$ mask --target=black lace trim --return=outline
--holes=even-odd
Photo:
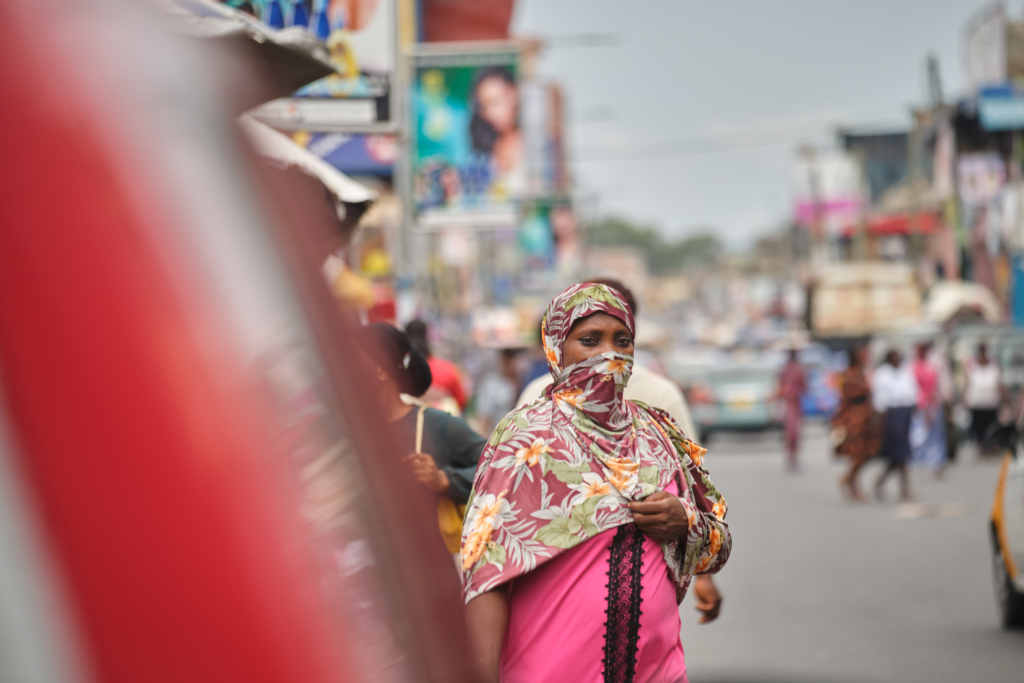
[[[619,527],[611,546],[609,561],[605,643],[604,648],[604,683],[632,683],[635,674],[642,599],[641,588],[643,545],[643,534],[635,524],[631,523]]]

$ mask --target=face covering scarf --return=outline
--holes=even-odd
[[[694,573],[712,573],[725,563],[732,545],[725,519],[726,505],[701,466],[705,450],[686,437],[666,412],[624,399],[622,394],[632,372],[633,356],[610,351],[563,368],[563,346],[575,322],[598,312],[619,318],[634,335],[634,317],[620,294],[607,286],[587,283],[572,286],[552,301],[542,321],[543,346],[554,381],[542,398],[507,415],[496,427],[480,459],[463,531],[461,553],[463,592],[466,601],[529,572],[601,532],[634,522],[627,503],[640,500],[676,481],[678,496],[690,523],[687,536],[661,545],[680,601]]]

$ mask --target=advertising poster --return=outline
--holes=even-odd
[[[524,269],[532,271],[549,269],[555,265],[555,238],[551,223],[551,206],[538,205],[530,208],[527,212],[518,234],[519,249],[524,260]]]
[[[957,163],[957,179],[958,191],[962,202],[969,207],[974,206],[985,205],[995,200],[1002,189],[1005,182],[1005,166],[999,154],[994,152],[988,153],[963,154],[959,157]]]
[[[399,148],[397,136],[388,134],[311,133],[307,131],[297,131],[292,136],[292,140],[344,173],[350,175],[367,175],[391,177],[399,154]]]
[[[563,276],[572,277],[578,268],[581,248],[576,218],[571,205],[567,199],[551,201],[534,203],[526,209],[518,234],[518,245],[524,271],[551,271]]]
[[[329,28],[325,41],[338,72],[304,87],[295,94],[301,97],[361,99],[375,101],[377,122],[390,119],[389,94],[395,66],[395,0],[318,0],[326,3],[326,21]]]
[[[412,166],[415,206],[421,224],[455,222],[470,220],[502,222],[513,218],[517,200],[525,193],[527,170],[521,120],[518,47],[510,46],[505,49],[420,54],[415,57],[412,128],[413,142]]]
[[[561,91],[556,85],[539,82],[521,83],[522,123],[525,141],[528,184],[527,191],[532,198],[566,194],[569,188],[564,146],[562,100]]]
[[[805,153],[798,157],[794,166],[791,178],[795,196],[794,212],[797,224],[814,230],[821,229],[827,234],[837,234],[844,228],[859,221],[864,206],[859,167],[851,155],[841,152]]]

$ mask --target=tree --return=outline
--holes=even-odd
[[[628,246],[642,251],[652,272],[659,274],[671,272],[695,265],[708,265],[714,263],[724,250],[721,241],[713,233],[703,232],[679,238],[668,240],[656,229],[650,226],[639,226],[617,217],[608,217],[588,226],[585,233],[585,242],[590,246]]]

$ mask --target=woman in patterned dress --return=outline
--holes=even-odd
[[[551,302],[542,325],[543,343],[554,382],[541,398],[508,414],[496,428],[481,458],[464,526],[461,553],[467,622],[479,668],[485,681],[511,683],[598,682],[675,683],[687,680],[678,606],[694,574],[718,572],[732,549],[724,502],[701,465],[706,451],[685,437],[666,412],[622,399],[622,393],[632,370],[634,316],[619,293],[605,285],[586,283],[570,287]]]
[[[841,396],[840,403],[832,419],[833,434],[837,443],[836,452],[850,460],[850,470],[840,481],[840,486],[844,493],[857,502],[865,500],[857,485],[857,477],[864,464],[880,450],[881,442],[878,420],[873,408],[871,389],[864,371],[864,364],[867,348],[861,346],[849,350],[849,366],[841,377]]]

